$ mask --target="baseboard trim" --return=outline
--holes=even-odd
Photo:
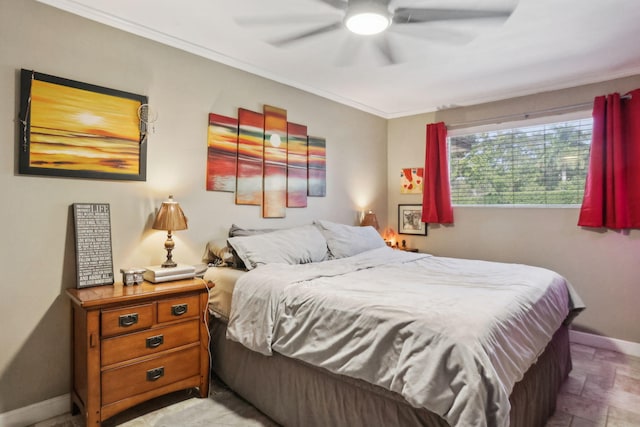
[[[587,345],[598,348],[615,351],[629,356],[640,357],[640,343],[637,343],[623,340],[572,330],[570,332],[570,341],[579,344]]]
[[[5,427],[22,427],[34,424],[69,412],[70,408],[70,394],[65,394],[40,402],[0,414],[0,426]]]

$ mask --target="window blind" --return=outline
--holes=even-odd
[[[592,130],[592,118],[582,119],[461,135],[449,138],[451,197],[454,205],[522,205],[581,204],[587,170]]]

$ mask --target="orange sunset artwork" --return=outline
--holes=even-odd
[[[38,80],[32,80],[31,88],[30,123],[30,148],[29,167],[117,174],[138,175],[140,167],[140,132],[137,111],[141,104],[139,101],[56,84]]]
[[[238,107],[238,119],[213,113],[209,113],[207,168],[207,191],[235,192],[235,203],[239,205],[261,205],[263,218],[285,218],[287,208],[300,208],[307,207],[307,197],[326,197],[326,139],[307,135],[307,126],[288,122],[286,109],[264,104],[262,113]]]

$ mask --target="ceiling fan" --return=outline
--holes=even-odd
[[[314,0],[328,5],[339,11],[339,15],[333,16],[328,23],[323,23],[319,27],[317,19],[312,20],[315,24],[313,28],[274,40],[269,40],[270,44],[279,47],[285,47],[294,43],[346,28],[352,33],[367,38],[371,38],[388,63],[393,64],[398,62],[385,35],[373,37],[395,27],[418,24],[432,23],[442,21],[447,22],[477,20],[505,20],[513,13],[513,8],[478,9],[421,7],[393,7],[394,0]],[[236,22],[242,25],[265,25],[276,24],[280,25],[288,23],[297,24],[305,20],[304,16],[284,16],[279,19],[260,17],[254,17],[236,18]]]

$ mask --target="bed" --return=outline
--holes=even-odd
[[[550,270],[530,266],[436,257],[426,254],[409,253],[388,248],[373,229],[324,222],[261,234],[235,235],[228,242],[249,271],[227,268],[210,268],[204,278],[215,284],[211,297],[212,369],[227,385],[279,424],[296,426],[542,426],[554,410],[558,390],[571,368],[567,324],[583,305],[567,281]]]

